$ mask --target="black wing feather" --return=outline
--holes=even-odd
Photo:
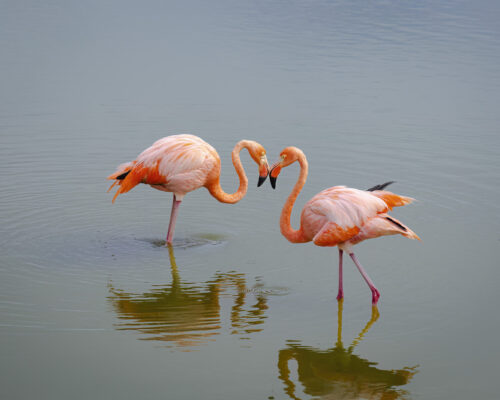
[[[383,190],[384,188],[393,183],[395,183],[395,181],[389,181],[387,182],[382,184],[376,185],[371,188],[367,189],[367,191]]]
[[[130,170],[127,171],[116,177],[117,180],[121,180],[125,179],[125,177],[132,171]]]

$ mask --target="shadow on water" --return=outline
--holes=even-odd
[[[227,239],[225,235],[213,234],[207,233],[209,234],[200,234],[194,235],[190,237],[178,238],[174,238],[172,245],[175,248],[188,248],[207,245],[219,245],[225,243]],[[149,238],[138,238],[137,240],[149,243],[156,247],[166,247],[166,243],[165,239]]]
[[[385,370],[376,368],[377,363],[365,360],[352,352],[379,317],[379,310],[373,305],[371,318],[363,329],[348,348],[345,348],[342,342],[342,318],[343,304],[341,300],[338,304],[338,322],[337,341],[334,347],[326,350],[322,350],[307,346],[295,341],[288,341],[286,348],[280,350],[278,363],[279,377],[285,385],[284,391],[291,399],[300,399],[296,393],[296,385],[290,376],[289,360],[296,360],[298,378],[303,388],[304,393],[310,396],[326,396],[337,399],[367,398],[372,399],[394,399],[407,397],[408,393],[395,387],[406,385],[417,372],[417,366],[394,370]]]
[[[175,260],[173,246],[168,246],[171,268],[172,280],[170,284],[157,286],[145,293],[129,293],[109,285],[110,296],[108,298],[121,321],[114,327],[119,330],[134,330],[144,335],[139,339],[166,342],[166,347],[177,347],[186,350],[213,340],[221,333],[221,298],[223,294],[229,295],[233,301],[230,313],[230,333],[237,335],[242,339],[248,339],[251,334],[262,331],[268,305],[265,291],[247,288],[244,274],[235,272],[217,273],[208,281],[199,284],[182,281]],[[245,307],[250,292],[256,303]],[[259,283],[254,288],[260,288]]]

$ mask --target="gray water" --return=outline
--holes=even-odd
[[[494,1],[384,1],[120,2],[26,1],[4,1],[0,5],[0,361],[0,398],[5,399],[95,399],[128,398],[203,399],[376,398],[443,399],[498,399],[499,268],[500,124],[500,6]],[[275,192],[268,183],[257,189],[257,169],[246,153],[241,157],[251,182],[247,196],[237,205],[218,204],[204,188],[187,195],[181,206],[173,250],[163,247],[172,196],[141,185],[112,203],[105,177],[159,138],[176,133],[194,133],[216,147],[222,159],[222,185],[229,193],[238,187],[229,154],[237,141],[244,138],[262,142],[272,163],[284,146],[299,146],[308,157],[311,173],[293,212],[292,223],[297,228],[299,211],[308,199],[324,188],[342,184],[363,189],[393,179],[392,191],[418,199],[415,203],[392,212],[423,239],[419,242],[395,236],[364,242],[354,249],[381,292],[378,310],[372,310],[370,292],[349,258],[345,260],[345,302],[337,304],[337,249],[287,243],[279,232],[279,212],[299,173],[298,164],[281,172]]]

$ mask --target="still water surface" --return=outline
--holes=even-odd
[[[102,399],[119,398],[214,399],[379,398],[442,399],[498,398],[499,269],[500,125],[500,55],[499,4],[490,2],[317,1],[188,2],[3,2],[0,6],[0,182],[0,397],[7,399]],[[112,203],[105,177],[159,138],[174,133],[196,133],[217,148],[222,160],[221,184],[229,193],[238,187],[230,161],[231,148],[242,138],[257,140],[266,147],[271,163],[286,145],[302,147],[310,163],[309,179],[297,201],[298,208],[322,188],[342,184],[362,188],[395,179],[392,190],[419,200],[392,213],[422,237],[422,243],[392,236],[357,245],[357,254],[382,293],[378,310],[372,309],[370,292],[349,259],[345,261],[345,301],[337,304],[337,250],[289,243],[279,234],[279,212],[299,173],[296,165],[281,173],[275,192],[268,184],[256,189],[257,169],[246,153],[242,157],[251,183],[247,196],[237,205],[218,204],[204,189],[189,194],[181,206],[173,249],[163,248],[171,202],[170,195],[141,186]],[[291,220],[298,226],[298,209]]]

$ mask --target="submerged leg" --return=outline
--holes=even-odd
[[[372,304],[376,305],[378,301],[380,296],[380,293],[366,272],[357,259],[357,258],[354,253],[350,253],[350,255],[356,266],[370,288],[372,292]]]
[[[179,207],[181,203],[181,200],[177,200],[176,196],[177,195],[173,194],[173,200],[170,219],[167,236],[166,239],[166,244],[172,244],[175,226],[176,221]]]
[[[339,276],[338,291],[337,300],[341,300],[344,296],[343,291],[343,250],[339,248]]]

